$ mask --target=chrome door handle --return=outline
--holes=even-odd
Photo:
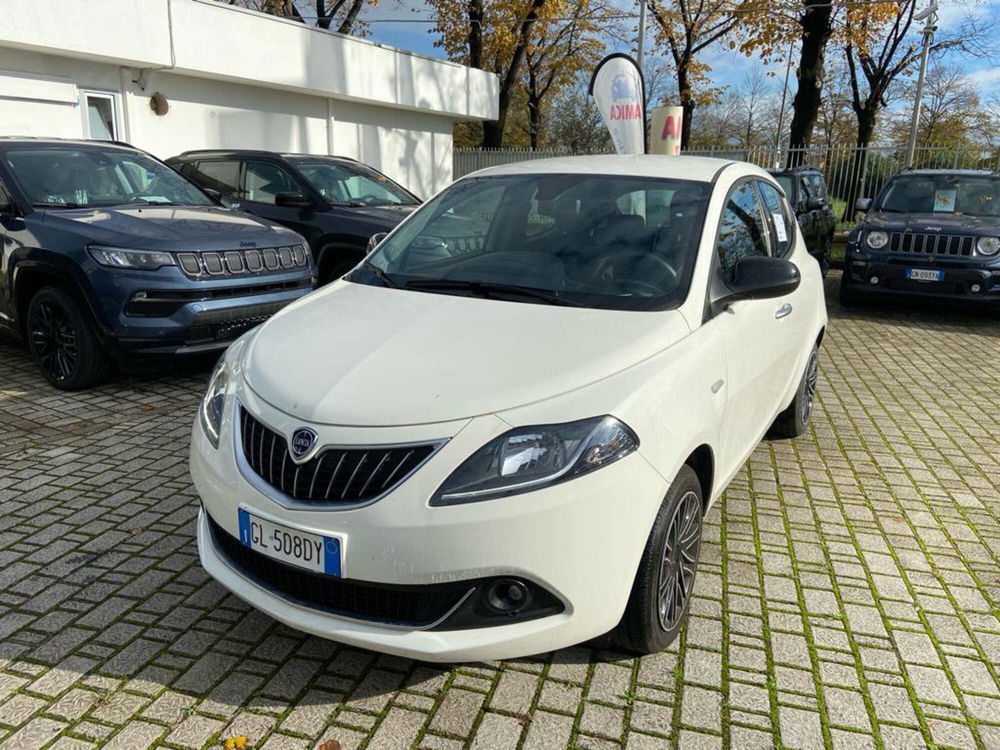
[[[780,319],[786,317],[791,314],[793,310],[793,306],[789,303],[785,303],[775,311],[775,318]]]

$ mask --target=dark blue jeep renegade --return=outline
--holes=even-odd
[[[313,288],[314,266],[300,234],[272,222],[222,207],[216,199],[152,156],[121,143],[0,138],[0,324],[23,336],[45,377],[59,389],[83,389],[108,377],[114,362],[143,355],[184,354],[217,350]]]

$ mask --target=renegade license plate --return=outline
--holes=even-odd
[[[341,576],[341,540],[337,537],[321,535],[293,528],[259,517],[240,507],[238,512],[240,540],[245,546],[268,557],[303,569],[334,576]]]
[[[939,270],[925,269],[918,269],[910,268],[906,270],[906,278],[916,281],[942,281],[944,278],[944,272]]]

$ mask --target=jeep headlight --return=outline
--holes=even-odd
[[[213,447],[218,448],[219,444],[221,426],[225,405],[227,388],[229,380],[229,366],[226,356],[223,356],[213,371],[199,411],[201,424],[206,436]]]
[[[882,231],[870,231],[866,237],[866,243],[869,248],[877,250],[885,247],[888,243],[889,239],[887,233]]]
[[[977,252],[982,255],[987,256],[992,256],[1000,252],[1000,238],[996,237],[980,237],[977,242]]]
[[[449,476],[431,499],[430,506],[454,505],[492,499],[538,489],[571,479],[612,463],[635,451],[639,444],[638,437],[624,424],[608,415],[568,423],[516,428],[494,439],[478,450]]]
[[[106,267],[146,270],[155,270],[164,266],[171,266],[177,264],[172,253],[161,251],[143,250],[94,245],[90,245],[88,249],[90,256],[99,264]]]

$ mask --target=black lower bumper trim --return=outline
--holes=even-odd
[[[238,572],[271,593],[298,605],[340,616],[410,629],[451,630],[485,627],[535,619],[563,611],[563,604],[548,591],[534,583],[512,578],[466,580],[440,584],[400,585],[355,580],[315,573],[280,562],[251,549],[226,531],[206,513],[216,551]],[[516,612],[498,612],[490,606],[488,596],[492,582],[497,581],[517,581],[527,593],[523,604]]]

